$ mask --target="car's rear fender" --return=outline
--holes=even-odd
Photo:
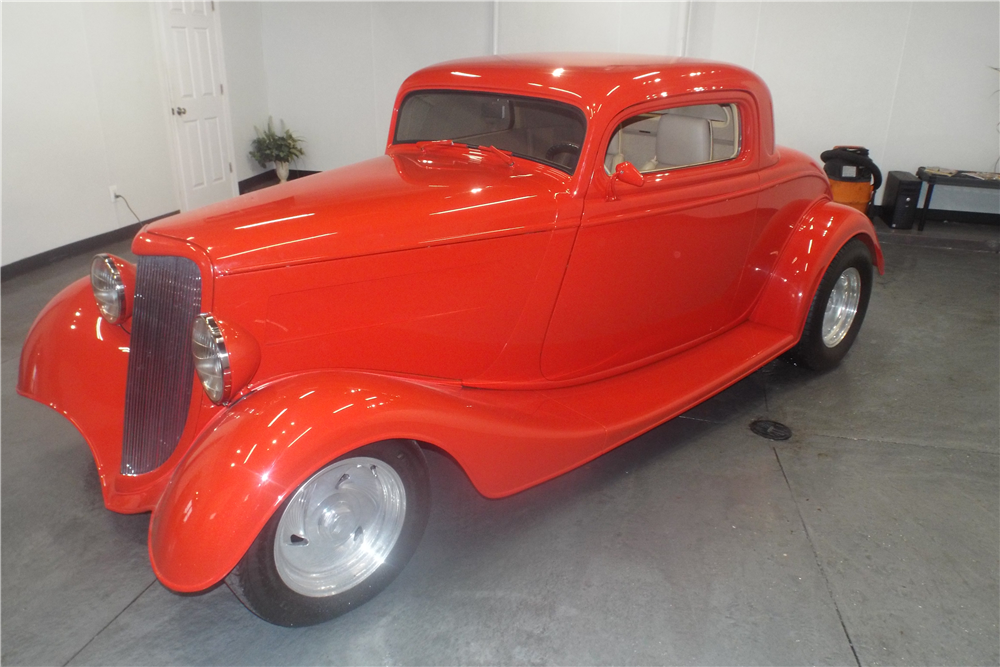
[[[154,511],[150,525],[149,548],[153,567],[160,581],[177,592],[201,591],[222,579],[236,565],[283,499],[323,465],[361,446],[386,439],[410,439],[432,444],[448,452],[459,464],[479,491],[490,498],[508,495],[569,469],[606,448],[606,432],[600,425],[535,391],[499,391],[466,389],[362,372],[330,370],[287,376],[256,389],[207,426],[180,463]]]
[[[761,297],[750,318],[753,322],[793,333],[800,336],[816,290],[825,271],[839,250],[851,239],[858,238],[867,245],[872,254],[873,262],[880,274],[884,273],[884,259],[872,222],[857,210],[824,199],[807,210],[785,245]]]

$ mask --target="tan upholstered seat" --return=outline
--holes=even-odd
[[[605,161],[605,168],[608,174],[613,174],[617,165],[625,161],[626,159],[622,151],[621,142],[623,129],[619,129],[614,135],[609,143]]]
[[[646,172],[675,167],[706,163],[711,160],[712,144],[712,132],[709,119],[667,113],[660,117],[657,129],[655,157],[644,165],[640,171]]]

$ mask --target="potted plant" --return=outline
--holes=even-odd
[[[289,163],[293,160],[304,155],[302,147],[304,140],[296,136],[281,123],[281,132],[276,132],[273,127],[273,120],[270,116],[264,132],[255,126],[257,137],[252,142],[249,156],[265,168],[270,161],[274,163],[277,176],[281,182],[287,181],[289,174]]]

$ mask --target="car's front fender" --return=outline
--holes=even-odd
[[[122,327],[108,324],[98,311],[89,278],[84,277],[64,289],[48,303],[34,321],[22,348],[17,386],[18,393],[50,407],[71,421],[87,442],[95,459],[105,503],[110,509],[126,512],[137,510],[126,497],[113,496],[113,484],[120,466],[123,410],[130,337]]]
[[[177,467],[151,518],[149,541],[150,558],[159,580],[172,589],[184,592],[203,590],[221,580],[237,563],[283,499],[323,465],[356,448],[385,439],[411,439],[439,446],[454,457],[480,492],[489,497],[508,495],[557,475],[600,453],[606,446],[605,428],[538,392],[475,390],[368,373],[330,370],[285,377],[256,389],[207,426]]]
[[[855,209],[829,201],[823,201],[811,207],[803,216],[783,248],[762,295],[751,317],[751,321],[800,336],[814,296],[825,271],[839,250],[851,239],[857,237],[867,245],[872,254],[873,262],[880,274],[884,272],[884,260],[872,222]]]

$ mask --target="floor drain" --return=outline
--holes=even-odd
[[[762,437],[772,440],[786,440],[790,438],[792,434],[791,429],[785,425],[771,420],[755,420],[750,425],[750,429],[756,434]]]

